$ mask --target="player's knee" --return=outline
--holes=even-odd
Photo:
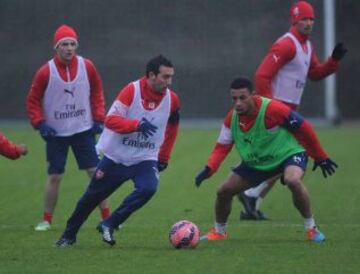
[[[217,196],[220,198],[230,198],[233,196],[233,192],[232,189],[224,185],[223,185],[219,187],[217,191]]]
[[[61,175],[62,174],[65,172],[65,162],[61,162],[57,163],[49,163],[47,171],[49,176]]]
[[[285,176],[284,178],[284,182],[291,190],[295,190],[301,187],[302,183],[302,179],[300,177],[296,176],[293,176],[289,175],[291,176]]]
[[[55,185],[59,184],[61,182],[62,176],[61,174],[51,174],[53,175],[49,175],[48,180],[50,184]]]
[[[148,187],[150,186],[138,189],[139,192],[142,197],[150,198],[156,193],[157,189],[157,187],[150,187],[152,186]]]

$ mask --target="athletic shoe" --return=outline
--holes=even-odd
[[[243,204],[245,210],[240,212],[240,220],[259,220],[257,221],[264,220],[268,220],[268,219],[260,210],[256,210],[256,204],[257,198],[248,196],[243,192],[239,192],[238,197],[239,201]]]
[[[228,236],[227,233],[223,234],[216,231],[215,228],[212,228],[208,233],[200,237],[200,240],[214,241],[217,240],[226,240]]]
[[[46,231],[51,229],[51,225],[48,221],[44,221],[42,222],[41,222],[36,226],[34,230],[37,231]]]
[[[257,216],[257,220],[268,220],[268,219],[264,214],[262,211],[258,210],[256,212]]]
[[[63,248],[73,245],[76,241],[76,239],[69,239],[61,237],[55,244],[55,246],[59,248]]]
[[[244,193],[246,192],[240,192],[238,195],[238,197],[239,201],[243,204],[245,211],[246,212],[248,213],[256,211],[256,202],[257,198],[248,196]]]
[[[240,220],[254,220],[261,221],[268,220],[268,218],[259,210],[252,212],[247,212],[242,210],[240,213]]]
[[[321,242],[325,241],[325,235],[321,232],[320,232],[316,226],[310,229],[307,229],[306,234],[306,236],[307,240],[315,242]]]
[[[115,245],[116,242],[113,236],[114,229],[111,228],[101,223],[99,223],[98,227],[97,225],[97,230],[102,234],[102,238],[104,242],[112,246]]]

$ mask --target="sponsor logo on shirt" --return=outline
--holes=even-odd
[[[57,120],[61,120],[65,119],[74,118],[81,116],[85,116],[86,114],[86,109],[76,109],[76,105],[74,104],[66,104],[65,107],[65,111],[54,111],[54,119]]]
[[[248,161],[247,159],[246,163],[251,166],[257,165],[261,164],[260,165],[273,160],[275,156],[269,155],[260,156],[255,153],[251,153],[247,155]]]
[[[305,82],[298,80],[296,80],[296,85],[295,83],[296,88],[301,89],[303,89],[305,86]]]
[[[122,143],[123,145],[133,147],[142,149],[146,149],[150,150],[155,149],[155,143],[145,139],[142,135],[142,134],[139,133],[137,139],[132,138],[128,136],[127,136],[122,139]]]

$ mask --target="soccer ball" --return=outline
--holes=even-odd
[[[187,220],[181,220],[173,225],[170,231],[169,236],[169,240],[172,246],[177,249],[193,248],[197,248],[196,247],[199,241],[200,235],[200,231],[197,226],[193,223]]]

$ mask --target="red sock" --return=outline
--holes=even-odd
[[[52,221],[52,217],[53,217],[51,213],[45,212],[44,212],[43,216],[43,220],[49,222],[51,225]]]
[[[103,220],[109,217],[110,215],[110,208],[104,208],[102,209],[101,210],[101,216]]]

